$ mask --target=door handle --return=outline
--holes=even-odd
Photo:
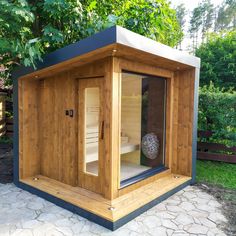
[[[101,132],[100,139],[103,140],[104,136],[104,121],[102,121],[101,124]]]

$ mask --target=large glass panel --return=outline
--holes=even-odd
[[[122,75],[121,120],[121,148],[120,146],[121,156],[120,171],[121,183],[127,183],[130,179],[133,183],[134,177],[141,177],[145,173],[153,173],[164,168],[165,125],[165,110],[166,88],[166,79],[150,76],[123,72]]]
[[[95,87],[93,88],[86,88],[85,91],[85,141],[84,139],[85,145],[85,151],[84,149],[85,157],[85,172],[96,175],[98,175],[98,170],[99,148],[99,113],[100,103],[99,88]]]

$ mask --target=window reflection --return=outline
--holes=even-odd
[[[121,155],[120,172],[121,182],[132,178],[145,172],[146,173],[151,170],[164,167],[164,157],[165,123],[165,107],[166,85],[166,80],[162,78],[130,73],[122,73],[121,123]]]

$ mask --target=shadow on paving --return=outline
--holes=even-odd
[[[4,183],[3,184],[7,183],[11,183],[13,180],[13,155],[12,144],[0,144],[0,183]]]
[[[222,186],[217,186],[212,184],[206,183],[201,183],[197,184],[197,186],[204,191],[213,196],[222,204],[222,211],[225,217],[227,218],[228,222],[222,229],[227,235],[231,236],[235,236],[236,234],[236,188],[235,190],[223,188]]]

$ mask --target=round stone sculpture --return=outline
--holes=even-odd
[[[157,137],[154,133],[149,133],[144,136],[143,135],[142,142],[142,151],[144,155],[148,158],[153,160],[157,157],[159,153],[159,149],[160,145],[159,141]]]

